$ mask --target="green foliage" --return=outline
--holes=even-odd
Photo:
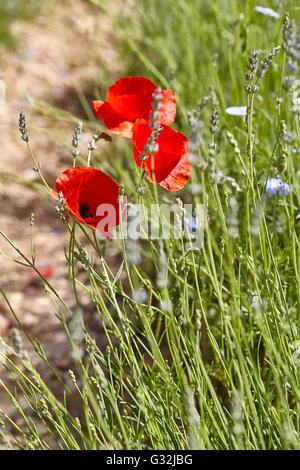
[[[57,302],[57,311],[73,349],[74,371],[69,371],[70,384],[62,383],[66,398],[60,402],[37,374],[20,343],[5,346],[8,363],[17,391],[8,393],[23,421],[22,428],[5,415],[3,425],[14,430],[20,440],[9,439],[5,428],[0,432],[8,446],[41,449],[51,447],[47,440],[42,439],[34,423],[41,422],[59,448],[74,449],[144,449],[299,449],[300,383],[299,368],[300,338],[299,155],[292,150],[300,148],[299,114],[293,111],[290,93],[283,83],[288,74],[286,49],[274,54],[265,75],[254,84],[260,88],[253,94],[245,90],[247,66],[251,63],[251,51],[260,50],[259,63],[281,42],[284,12],[289,10],[291,18],[299,20],[297,1],[273,2],[282,19],[274,19],[254,11],[255,1],[159,0],[139,1],[125,19],[113,17],[108,2],[91,0],[113,19],[122,54],[128,65],[125,75],[143,75],[153,79],[157,84],[174,90],[178,105],[176,127],[190,137],[194,152],[192,177],[185,189],[174,195],[147,182],[145,194],[135,192],[142,177],[134,164],[131,143],[115,139],[108,151],[93,150],[92,162],[123,184],[127,198],[148,208],[155,201],[172,203],[177,196],[185,203],[205,205],[204,242],[200,251],[189,250],[178,239],[137,241],[132,250],[125,241],[100,242],[87,228],[76,223],[65,226],[70,233],[70,242],[66,257],[77,308],[71,312],[52,285],[39,273],[34,261],[35,251],[29,259],[2,233],[8,243],[22,258],[22,263],[37,272],[44,281],[46,292]],[[82,289],[89,295],[107,339],[106,345],[98,345],[84,325],[79,293]],[[52,133],[59,133],[61,125],[70,121],[70,116],[43,103],[34,102],[35,109],[47,114]],[[266,193],[265,181],[270,175],[289,183],[292,192],[284,196]],[[118,272],[113,275],[105,249],[116,243],[123,257]],[[247,119],[226,114],[225,109],[232,105],[248,107]],[[45,365],[51,368],[40,344],[19,324]],[[80,262],[88,274],[89,282],[84,286],[76,275]],[[18,398],[22,394],[33,413],[34,419],[25,414]],[[69,402],[75,398],[79,405],[78,418],[69,412]],[[87,119],[82,129],[103,129],[97,122]],[[65,317],[76,321],[76,335]],[[110,84],[115,80],[107,71],[104,82]],[[131,255],[140,250],[140,261],[135,263]],[[210,120],[215,120],[216,129],[211,130]],[[90,156],[77,158],[84,164]],[[0,291],[14,315],[5,293]],[[37,162],[27,142],[35,167]]]

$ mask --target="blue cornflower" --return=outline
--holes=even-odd
[[[186,221],[188,228],[190,231],[194,231],[198,229],[196,222],[196,219],[193,217],[188,217],[187,216]]]
[[[278,178],[272,177],[267,180],[266,187],[266,191],[274,195],[278,193],[281,196],[285,195],[289,195],[291,191],[288,183],[284,183]]]
[[[277,13],[277,12],[270,8],[266,7],[259,6],[255,6],[254,9],[256,11],[268,16],[276,18],[280,18],[280,14]]]
[[[211,177],[215,180],[217,184],[220,184],[224,175],[223,174],[222,170],[218,170],[216,171],[211,173]]]

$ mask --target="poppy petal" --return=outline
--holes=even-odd
[[[94,110],[96,116],[102,119],[105,125],[111,132],[123,137],[132,138],[132,131],[133,123],[129,121],[121,114],[112,107],[108,102],[98,101],[94,101],[92,102]]]
[[[190,177],[191,173],[191,166],[188,161],[188,157],[186,153],[179,161],[178,163],[167,177],[159,183],[161,186],[170,191],[177,191],[183,188],[187,182]]]
[[[163,98],[161,102],[162,108],[159,110],[160,114],[160,123],[164,125],[168,125],[172,124],[175,120],[176,116],[176,101],[175,96],[173,91],[169,89],[167,89],[162,91]]]
[[[107,100],[115,110],[116,110],[121,114],[129,121],[133,121],[140,117],[148,120],[152,102],[153,100],[152,95],[155,91],[157,87],[153,82],[146,78],[142,77],[128,77],[120,79],[112,86],[107,90]]]
[[[126,77],[118,80],[107,90],[107,101],[93,101],[92,103],[96,116],[103,119],[105,126],[112,132],[125,137],[132,137],[132,127],[135,120],[139,118],[148,121],[150,118],[150,113],[152,109],[153,97],[154,92],[157,90],[157,86],[150,80],[144,77]],[[160,116],[159,120],[161,124],[168,125],[175,121],[176,113],[176,103],[175,96],[172,90],[168,89],[162,91],[162,98],[159,111]]]
[[[158,151],[153,156],[149,156],[147,160],[141,162],[140,155],[144,153],[144,148],[147,141],[151,134],[151,129],[145,120],[137,120],[134,126],[133,131],[134,157],[138,166],[142,165],[146,173],[147,179],[152,182],[153,180],[152,174],[154,169],[155,181],[170,191],[176,191],[183,188],[190,176],[191,172],[191,166],[187,159],[188,151],[188,139],[182,134],[174,130],[168,126],[162,126],[163,128],[159,134],[156,142],[158,145]]]

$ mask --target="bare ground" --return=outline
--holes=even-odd
[[[21,140],[18,125],[19,112],[24,108],[28,121],[32,147],[50,186],[54,187],[56,176],[72,164],[72,155],[64,145],[47,132],[48,124],[47,118],[33,111],[23,99],[26,92],[32,97],[58,106],[80,117],[84,114],[75,89],[77,82],[86,87],[92,77],[97,77],[101,67],[109,67],[113,76],[121,72],[122,66],[113,45],[112,37],[113,27],[108,19],[84,0],[66,0],[51,2],[45,13],[30,23],[20,21],[13,23],[13,30],[18,40],[18,48],[12,52],[0,50],[1,63],[6,87],[6,105],[1,105],[0,114],[1,144],[0,173],[0,229],[26,256],[30,257],[29,220],[32,212],[35,216],[33,236],[37,254],[37,267],[54,269],[49,281],[71,309],[75,307],[75,299],[67,273],[67,264],[63,249],[68,245],[68,235],[55,210],[55,202],[29,185],[12,181],[10,174],[31,182],[39,182],[39,177],[32,169],[32,163],[25,143]],[[3,254],[0,258],[0,286],[5,293],[17,317],[23,324],[33,339],[37,337],[45,350],[48,359],[64,378],[72,362],[68,344],[62,325],[55,315],[55,309],[49,295],[44,290],[40,281],[31,270],[13,262],[8,257],[20,258],[10,245],[0,236],[0,248]],[[12,344],[12,332],[17,323],[2,296],[0,296],[0,334],[8,343]],[[99,323],[87,297],[82,294],[81,301],[84,313],[91,328],[99,329]],[[50,386],[53,378],[36,355],[32,354],[34,364]],[[0,408],[5,410],[9,415],[14,416],[14,411],[5,392],[0,387]],[[22,334],[28,353],[32,353],[32,348]],[[63,135],[63,128],[60,136],[71,142],[72,135]],[[1,377],[8,381],[6,371],[1,367]],[[117,12],[119,2],[115,0],[114,6]],[[116,252],[110,255],[116,258],[116,266],[118,261]],[[96,332],[101,342],[101,332]]]

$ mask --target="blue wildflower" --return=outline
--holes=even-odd
[[[190,231],[194,231],[198,229],[196,222],[196,219],[193,217],[188,217],[187,216],[186,221],[188,228]]]
[[[211,173],[211,177],[215,180],[217,184],[220,184],[222,180],[224,175],[223,174],[222,170],[218,170],[216,171]]]
[[[272,177],[267,180],[266,187],[266,191],[274,195],[278,193],[281,196],[285,195],[289,195],[291,191],[288,183],[284,183],[278,178]]]
[[[277,13],[277,12],[270,8],[266,7],[259,6],[255,6],[254,9],[256,11],[268,16],[275,18],[280,18],[280,14]]]

